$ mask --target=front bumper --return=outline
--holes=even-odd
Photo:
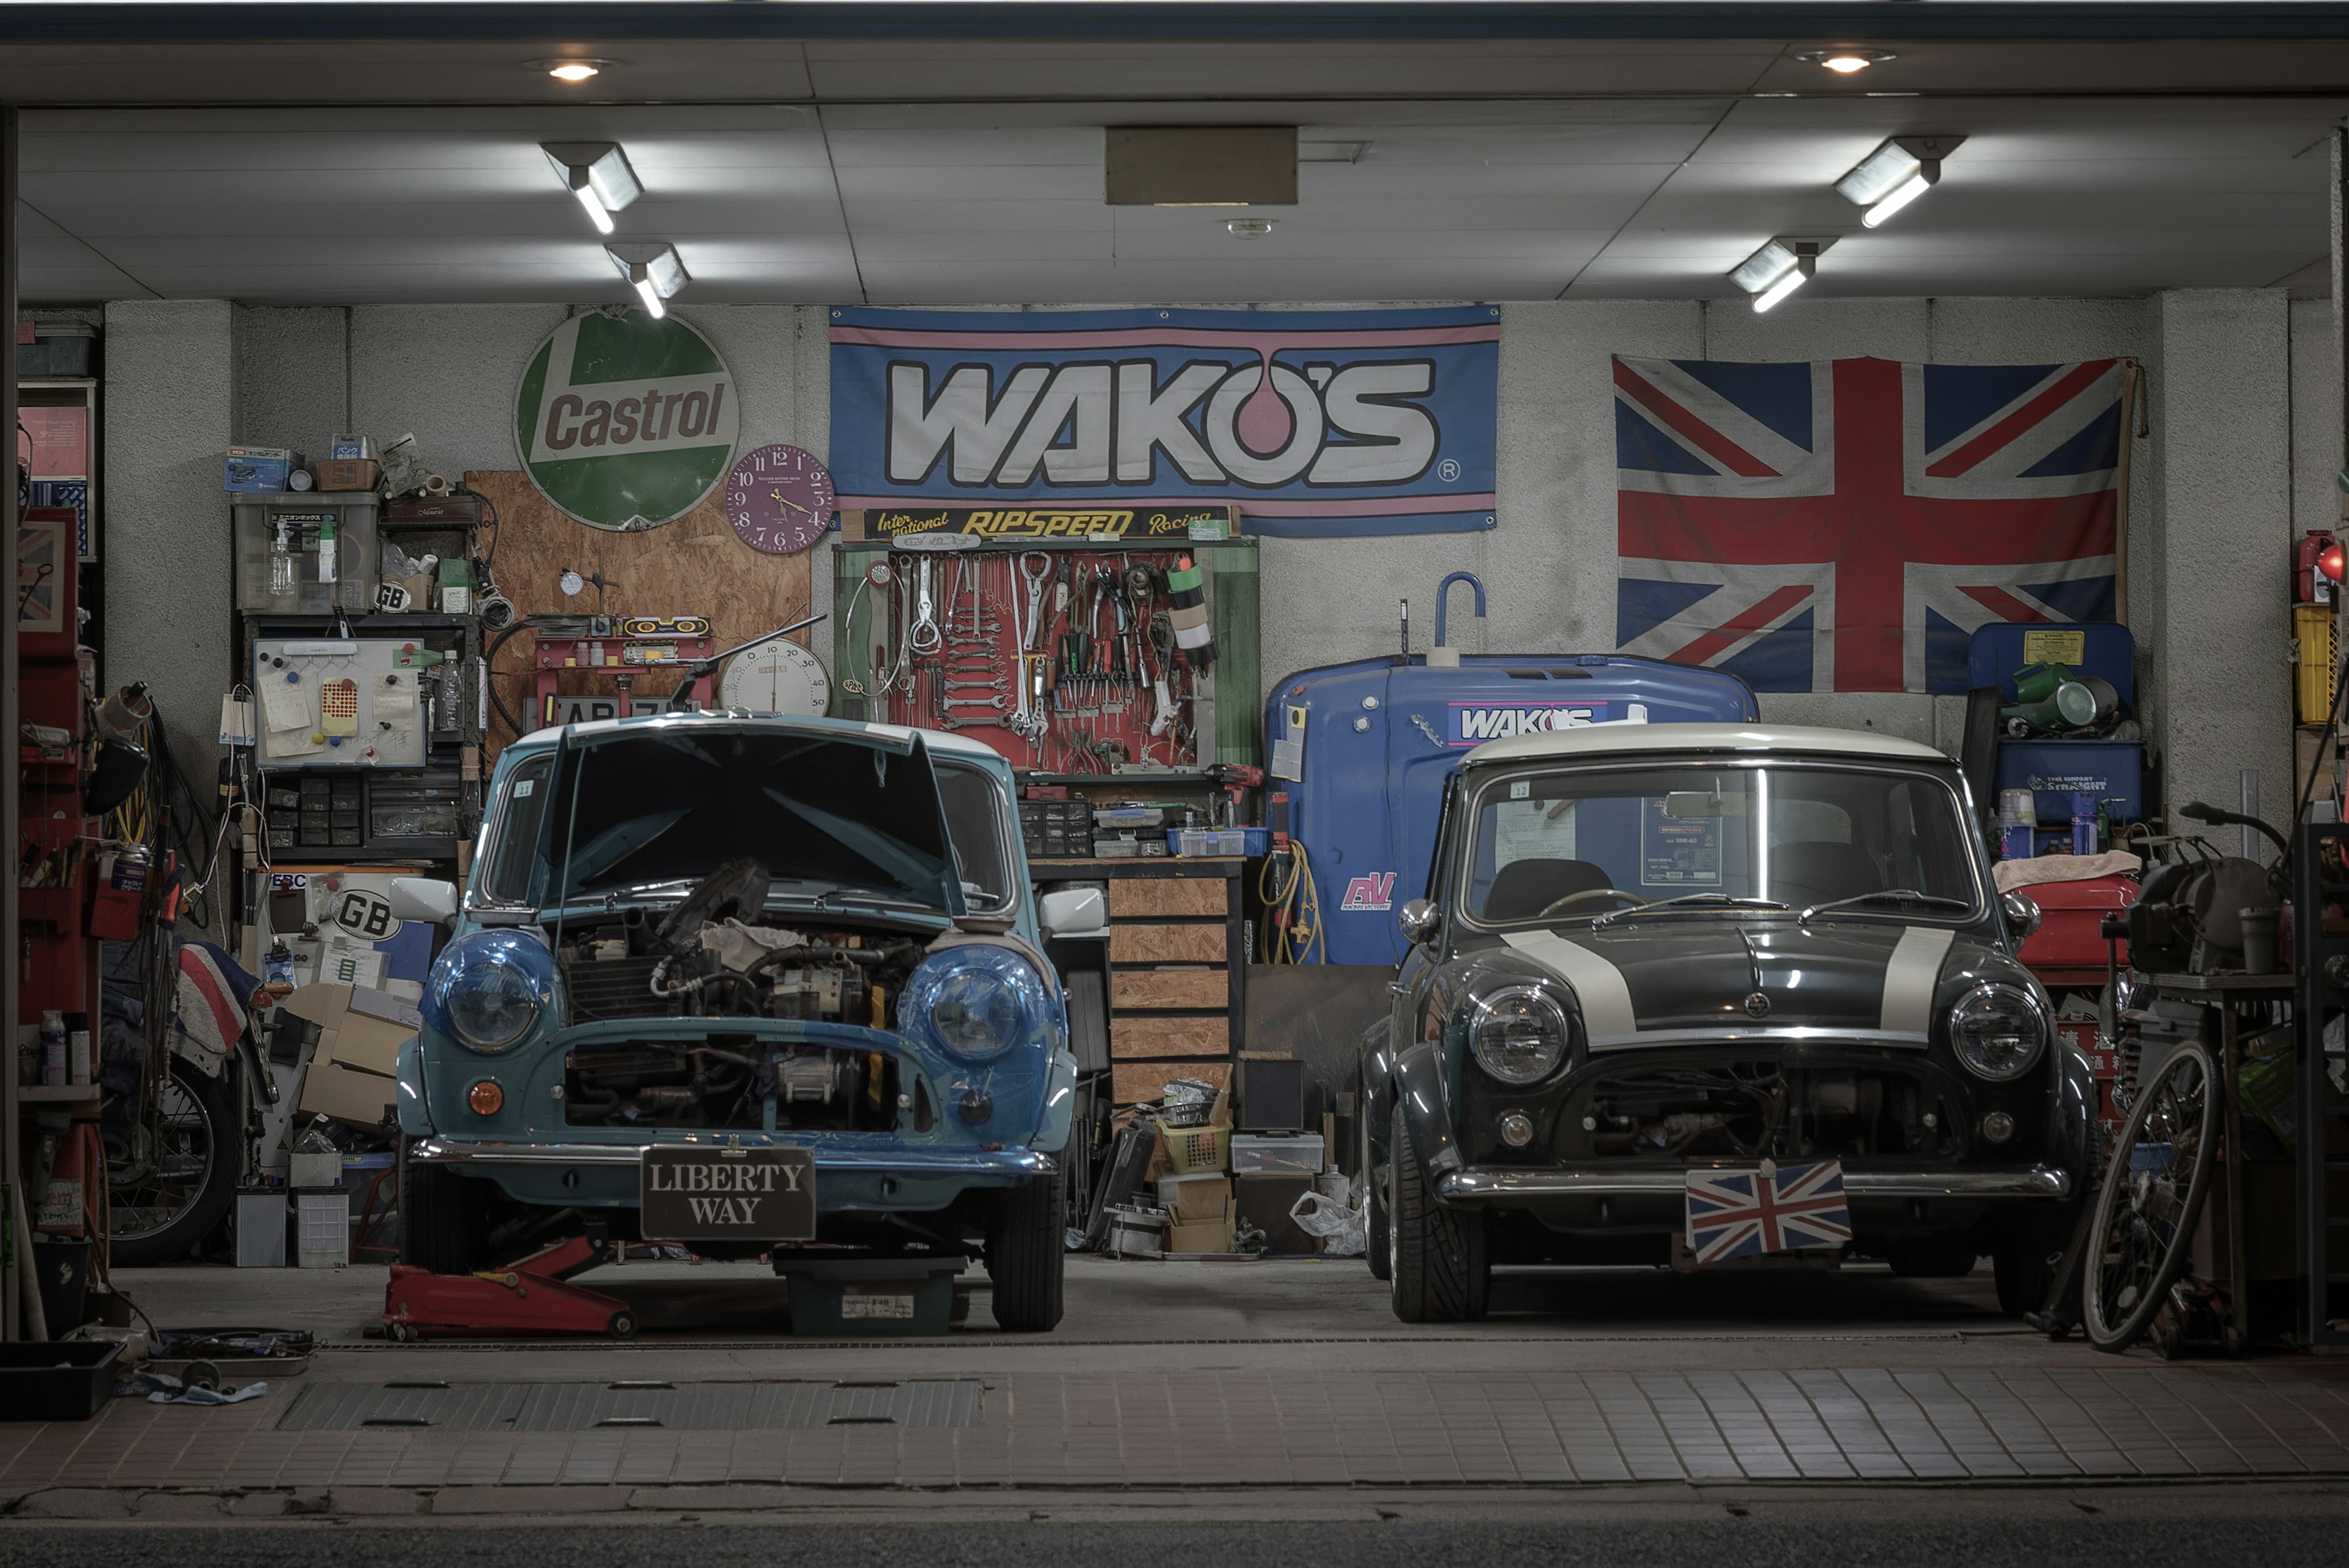
[[[855,1210],[920,1212],[945,1209],[967,1189],[1009,1187],[1056,1169],[1054,1158],[1033,1148],[864,1148],[811,1145],[816,1168],[819,1211],[827,1213]],[[516,1143],[426,1137],[409,1143],[409,1160],[441,1165],[493,1180],[517,1200],[539,1205],[635,1208],[638,1199],[637,1175],[644,1145],[592,1143]],[[769,1147],[792,1144],[788,1136],[715,1134],[675,1142]]]
[[[1626,1169],[1618,1165],[1584,1165],[1539,1168],[1472,1168],[1450,1172],[1436,1179],[1437,1195],[1446,1201],[1508,1203],[1514,1199],[1679,1198],[1685,1192],[1686,1167]],[[2073,1182],[2068,1171],[2041,1165],[1947,1171],[1873,1171],[1846,1168],[1842,1178],[1845,1193],[1854,1199],[2063,1199],[2072,1195]]]

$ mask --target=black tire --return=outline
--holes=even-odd
[[[1370,1133],[1371,1118],[1367,1092],[1358,1103],[1358,1118],[1361,1127],[1358,1179],[1366,1188],[1366,1259],[1372,1277],[1383,1282],[1392,1280],[1390,1222],[1384,1189],[1386,1182],[1374,1161],[1374,1146]]]
[[[490,1200],[493,1190],[488,1183],[470,1180],[440,1165],[402,1160],[399,1199],[400,1231],[399,1262],[437,1274],[465,1275],[490,1265],[486,1244],[490,1225]]]
[[[188,1256],[220,1222],[233,1199],[242,1140],[236,1106],[228,1082],[212,1077],[174,1054],[169,1064],[171,1088],[164,1105],[166,1140],[183,1150],[196,1147],[204,1166],[200,1178],[167,1194],[143,1183],[125,1183],[109,1177],[114,1231],[109,1241],[109,1261],[115,1266],[140,1267],[168,1263]]]
[[[1485,1315],[1490,1277],[1484,1213],[1439,1204],[1412,1143],[1400,1104],[1392,1116],[1389,1153],[1392,1189],[1389,1244],[1392,1301],[1398,1319],[1409,1323],[1474,1321]]]
[[[991,1284],[991,1308],[998,1325],[1009,1333],[1041,1333],[1055,1328],[1063,1315],[1066,1240],[1066,1159],[1056,1156],[1056,1168],[1050,1175],[1033,1178],[1002,1194],[988,1225],[986,1263]]]
[[[1992,1252],[1999,1305],[2002,1314],[2016,1318],[2046,1307],[2068,1237],[2072,1232],[2076,1209],[2067,1208],[2058,1216],[2019,1220]]]
[[[1971,1235],[1961,1233],[1905,1238],[1892,1242],[1888,1250],[1888,1262],[1895,1274],[1906,1277],[1929,1278],[1957,1278],[1971,1273],[1981,1254]]]
[[[624,1339],[631,1337],[636,1334],[637,1326],[636,1319],[632,1313],[623,1310],[613,1313],[607,1323],[607,1331],[611,1337]]]

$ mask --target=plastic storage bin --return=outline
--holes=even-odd
[[[338,1269],[347,1265],[349,1241],[349,1198],[339,1187],[321,1191],[305,1191],[297,1194],[297,1265],[304,1269]]]
[[[380,552],[377,527],[380,497],[373,493],[231,493],[236,569],[236,609],[248,614],[310,615],[334,612],[374,613]],[[285,523],[295,564],[293,592],[272,594],[272,559],[280,522]],[[331,518],[336,533],[336,581],[321,581],[318,547],[322,519]]]
[[[1181,1128],[1161,1126],[1169,1172],[1172,1176],[1221,1171],[1226,1168],[1231,1131],[1228,1123],[1211,1127]]]
[[[1178,857],[1262,857],[1269,850],[1269,830],[1264,827],[1226,829],[1170,829],[1165,832],[1169,853]]]
[[[1231,1139],[1231,1169],[1234,1176],[1318,1176],[1323,1170],[1326,1155],[1324,1141],[1319,1134],[1288,1136],[1237,1134]]]
[[[67,1341],[48,1343],[0,1343],[0,1410],[9,1421],[81,1421],[94,1417],[110,1397],[121,1345],[104,1341]]]
[[[2053,837],[2069,841],[2074,791],[2086,791],[2106,804],[2111,825],[2143,820],[2143,742],[2137,741],[2095,740],[2002,740],[1999,745],[1994,774],[1993,805],[1999,790],[2030,788],[2033,793],[2043,849]]]
[[[801,1336],[895,1337],[946,1334],[952,1318],[955,1278],[963,1266],[959,1258],[916,1271],[905,1262],[857,1261],[789,1264],[779,1270],[788,1280],[792,1333]]]

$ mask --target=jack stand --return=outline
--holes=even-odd
[[[393,1265],[387,1291],[384,1323],[392,1340],[419,1341],[430,1333],[462,1333],[509,1330],[595,1334],[626,1339],[637,1327],[634,1310],[624,1301],[564,1282],[608,1260],[608,1243],[597,1237],[580,1236],[554,1244],[505,1268],[460,1276],[440,1275],[410,1266]]]

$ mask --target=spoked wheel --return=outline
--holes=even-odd
[[[2089,1343],[2108,1353],[2123,1351],[2145,1332],[2184,1266],[2215,1163],[2221,1101],[2210,1056],[2198,1043],[2179,1044],[2139,1087],[2099,1191],[2083,1272],[2083,1323]]]
[[[110,1258],[115,1264],[132,1267],[167,1263],[186,1256],[219,1221],[234,1197],[237,1110],[228,1085],[174,1054],[171,1060],[156,1116],[150,1120],[134,1120],[127,1149],[109,1156]]]

